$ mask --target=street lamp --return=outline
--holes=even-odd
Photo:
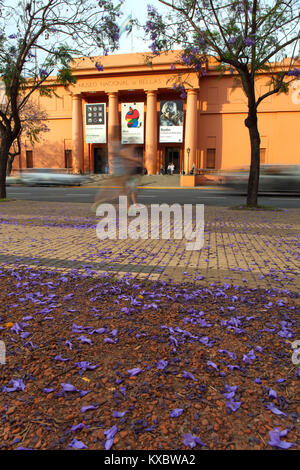
[[[189,147],[186,149],[188,157],[187,164],[187,174],[189,174],[189,160],[190,148]]]

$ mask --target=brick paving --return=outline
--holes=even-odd
[[[4,266],[21,265],[66,271],[73,269],[86,270],[93,275],[102,275],[107,272],[117,276],[129,275],[147,279],[161,279],[168,282],[194,282],[205,285],[224,283],[247,286],[251,288],[270,288],[287,289],[293,292],[299,292],[300,226],[300,209],[290,209],[279,211],[239,211],[221,207],[205,207],[205,243],[200,251],[189,251],[185,250],[186,240],[99,240],[96,235],[96,225],[100,220],[91,210],[90,204],[19,201],[7,201],[0,204],[0,264]]]

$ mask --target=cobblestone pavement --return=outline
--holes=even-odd
[[[130,273],[134,277],[153,279],[160,279],[170,282],[195,282],[205,286],[215,283],[224,283],[247,286],[251,288],[276,288],[299,292],[300,226],[300,209],[290,209],[279,211],[241,211],[218,207],[205,207],[205,245],[200,251],[186,251],[186,240],[107,240],[101,241],[97,238],[95,228],[100,219],[92,212],[90,204],[38,202],[24,201],[7,201],[0,204],[0,264],[8,266],[22,265],[36,266],[66,271],[73,269],[84,270],[95,275],[107,272],[119,276]]]

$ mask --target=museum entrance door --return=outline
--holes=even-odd
[[[94,173],[96,174],[103,173],[107,173],[108,158],[107,153],[107,149],[105,148],[94,148]]]
[[[179,174],[180,172],[180,148],[172,147],[166,147],[165,150],[165,172],[167,175],[167,168],[169,164],[173,162],[175,168],[174,169],[174,173]]]

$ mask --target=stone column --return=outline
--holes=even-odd
[[[157,147],[158,143],[157,138],[157,91],[147,91],[147,106],[146,125],[145,160],[145,166],[149,174],[156,174]]]
[[[74,173],[78,173],[83,172],[83,129],[82,106],[82,100],[80,94],[75,94],[72,98],[72,165]]]
[[[184,167],[185,175],[189,171],[191,171],[193,163],[196,162],[197,140],[197,105],[198,89],[188,89],[187,92],[187,105],[186,112],[185,133],[184,156]],[[188,154],[187,149],[190,148],[189,155],[189,162],[188,159]]]
[[[118,92],[112,92],[108,94],[108,150],[108,161],[109,173],[111,170],[111,145],[112,140],[120,139],[120,124],[119,120],[118,101]]]

